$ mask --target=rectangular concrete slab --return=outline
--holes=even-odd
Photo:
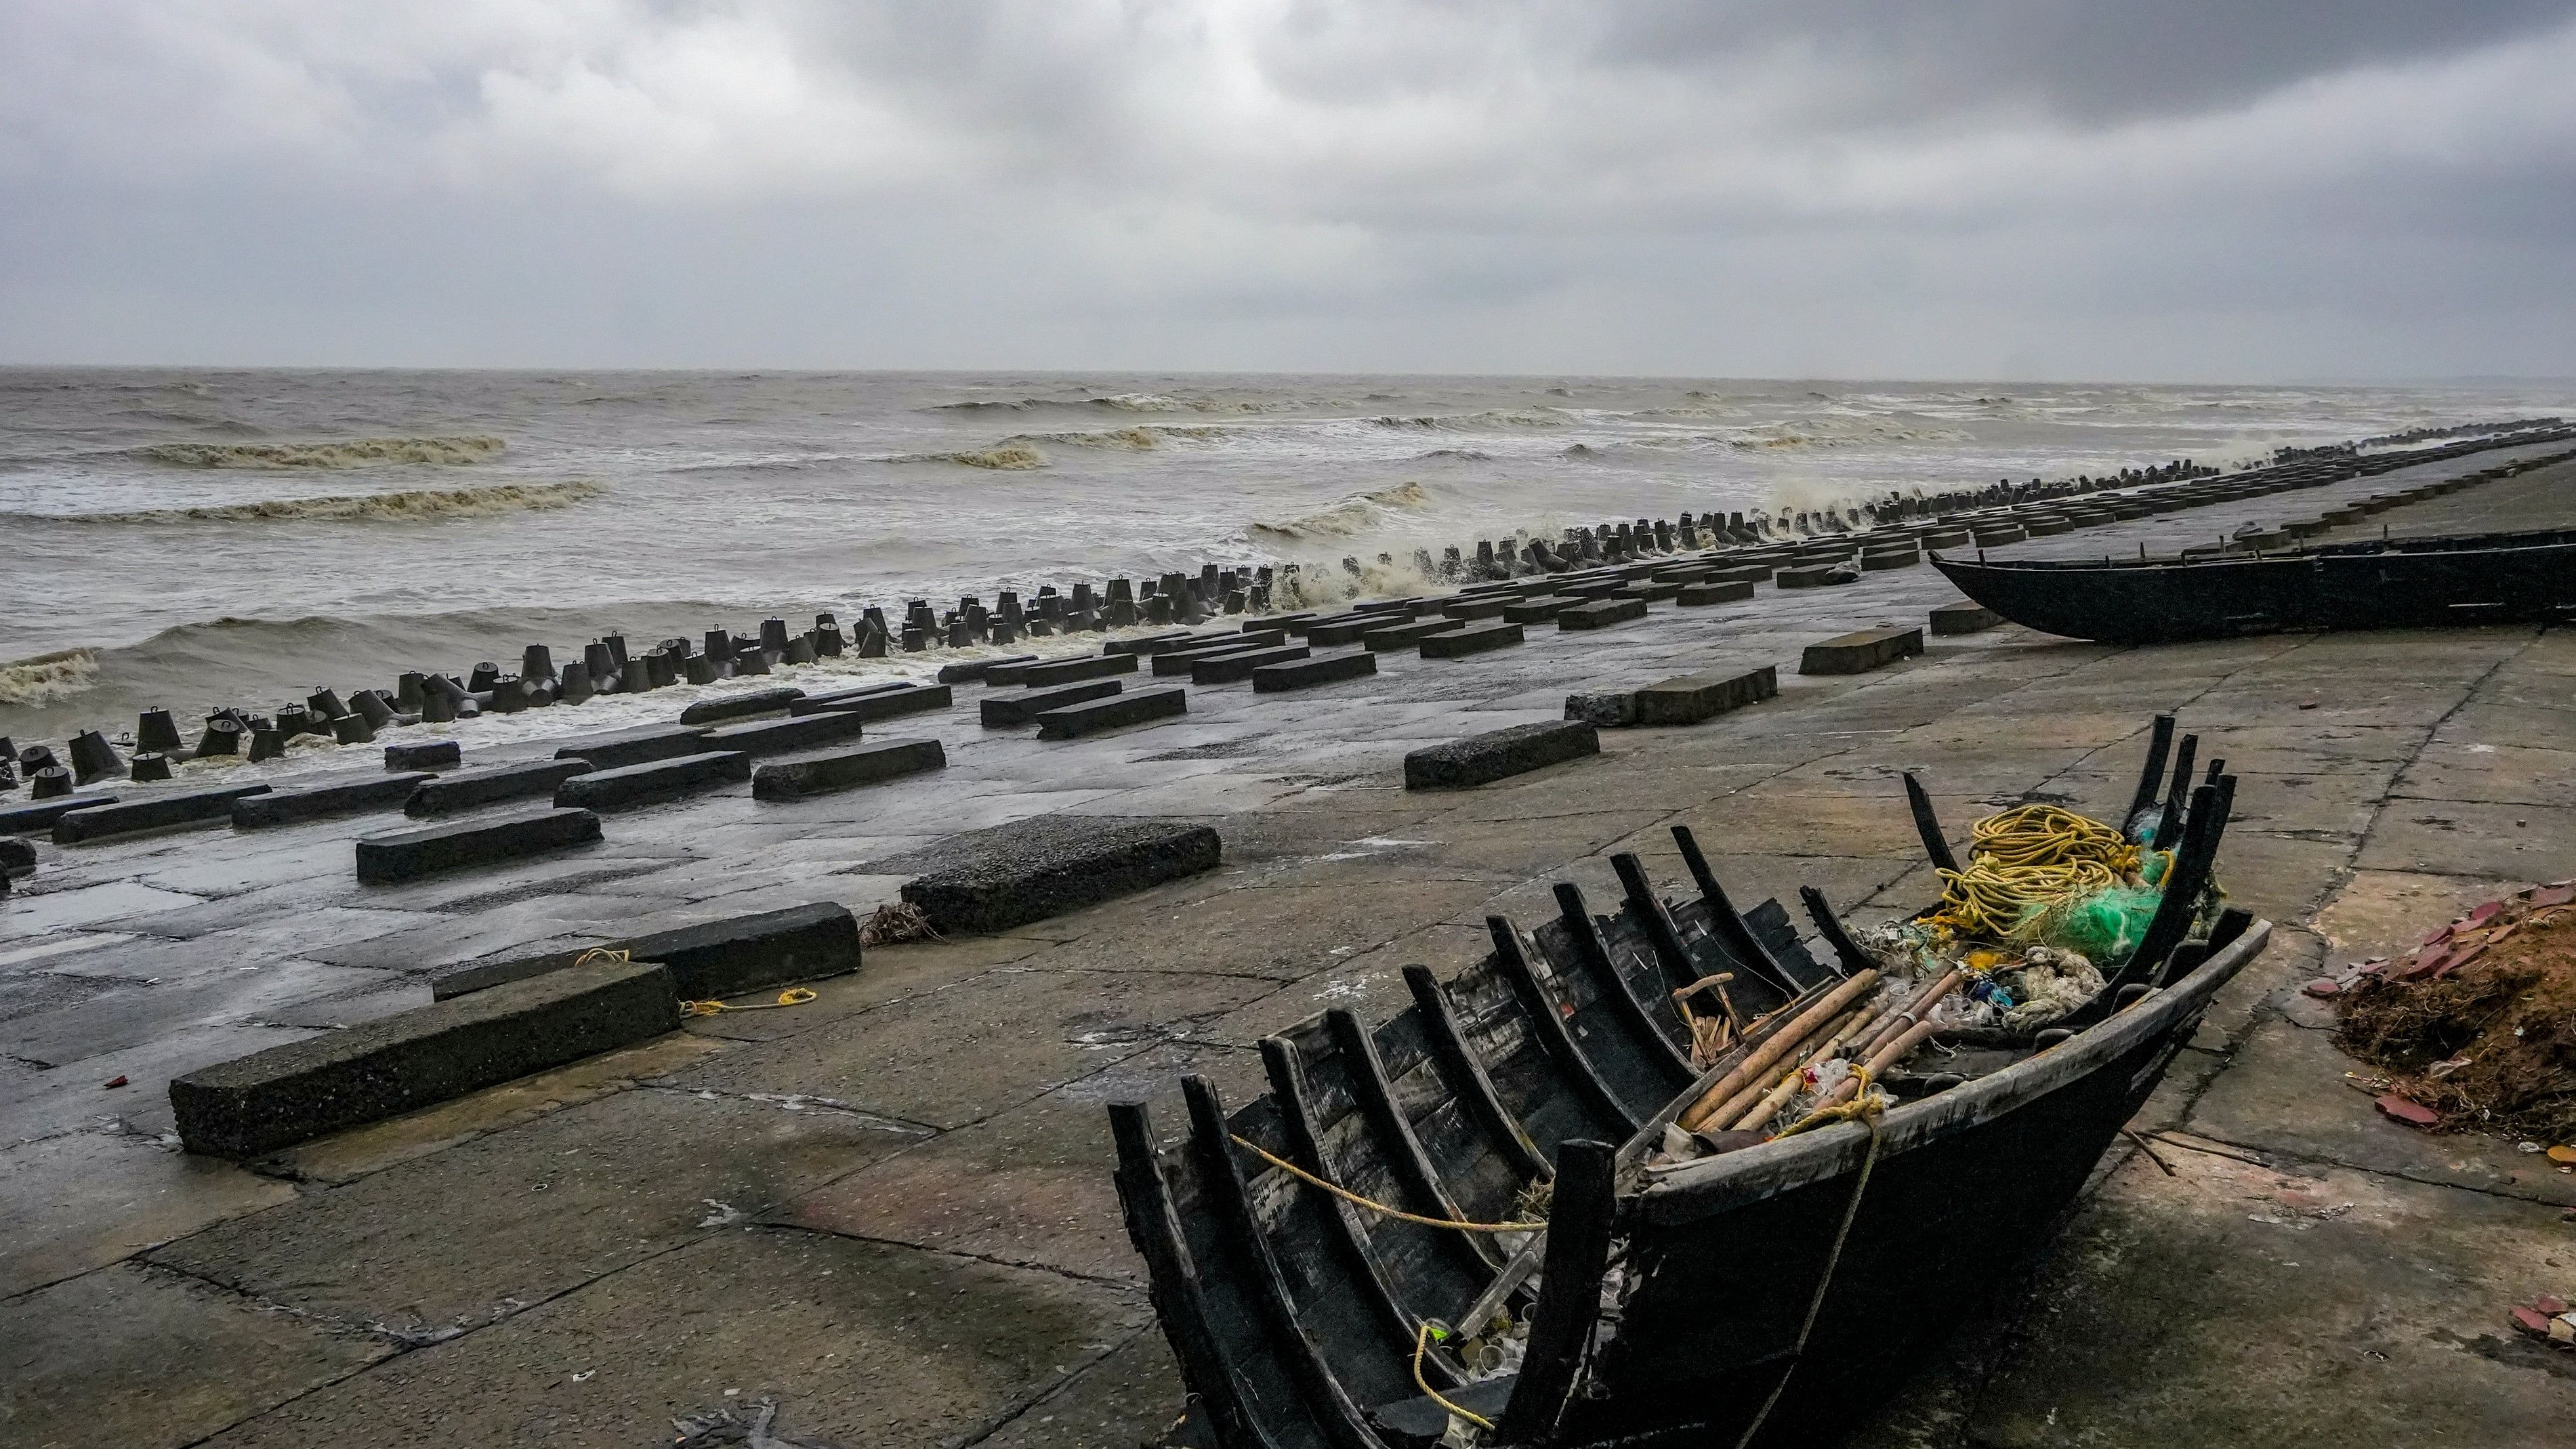
[[[985,728],[1009,728],[1033,723],[1039,713],[1117,694],[1124,690],[1122,680],[1110,678],[1089,680],[1014,693],[994,694],[980,701],[980,721]]]
[[[785,711],[797,700],[806,697],[802,689],[790,686],[778,686],[700,700],[684,708],[680,717],[683,724],[711,724]]]
[[[679,724],[656,724],[577,738],[556,749],[556,758],[586,760],[597,769],[605,770],[703,752],[703,728]]]
[[[434,818],[494,803],[532,797],[551,797],[563,780],[595,768],[588,760],[570,759],[486,767],[440,776],[421,783],[404,802],[404,813],[415,818]]]
[[[64,814],[53,823],[52,834],[56,844],[70,845],[146,830],[229,821],[234,802],[244,797],[268,792],[272,787],[264,782],[158,794]]]
[[[1777,695],[1776,666],[1764,666],[1733,675],[1705,674],[1682,676],[1649,685],[1635,692],[1635,723],[1641,726],[1668,726],[1693,724]]]
[[[1966,600],[1938,606],[1928,612],[1928,622],[1934,636],[1954,636],[1975,633],[1996,627],[2004,622],[2002,616],[1982,605]]]
[[[113,804],[120,798],[112,794],[67,796],[45,801],[37,801],[0,810],[0,834],[26,834],[50,831],[65,814]]]
[[[1307,625],[1303,635],[1311,646],[1320,648],[1340,646],[1358,642],[1366,632],[1390,626],[1386,614],[1375,612],[1353,612],[1331,618],[1313,621]]]
[[[936,739],[892,739],[867,742],[851,750],[762,765],[751,775],[754,799],[771,801],[798,799],[835,792],[946,766],[944,746]]]
[[[417,786],[435,777],[429,773],[413,772],[336,780],[249,796],[233,802],[230,819],[234,829],[251,830],[346,814],[395,809],[404,804]]]
[[[1157,651],[1153,656],[1152,673],[1159,676],[1188,675],[1196,662],[1210,658],[1285,645],[1286,633],[1281,629],[1268,629],[1207,637],[1182,648]]]
[[[1138,668],[1138,655],[1134,652],[1078,657],[1027,667],[1018,674],[1019,683],[1028,687],[1039,688],[1136,672]],[[1118,641],[1126,644],[1143,641]]]
[[[1489,622],[1471,624],[1455,630],[1424,636],[1418,645],[1424,659],[1453,659],[1523,643],[1525,638],[1524,625],[1495,619]]]
[[[1103,645],[1103,655],[1148,655],[1166,648],[1177,647],[1195,637],[1186,631],[1172,630],[1154,634],[1106,641]]]
[[[1463,620],[1499,619],[1512,601],[1512,596],[1488,594],[1480,597],[1461,597],[1445,601],[1439,610],[1448,617]]]
[[[1157,719],[1180,715],[1186,713],[1186,689],[1176,686],[1141,690],[1042,711],[1034,715],[1040,739],[1069,739]]]
[[[734,751],[757,756],[814,748],[859,737],[866,721],[854,712],[832,711],[813,715],[731,725],[710,731],[705,740],[709,750]]]
[[[454,869],[494,864],[601,839],[598,817],[586,809],[550,809],[527,814],[417,828],[366,837],[356,843],[357,877],[362,884],[390,884]]]
[[[457,768],[461,762],[461,747],[457,741],[450,739],[386,745],[384,752],[385,769],[402,772],[441,771]]]
[[[1209,826],[1165,821],[1058,815],[1039,817],[955,838],[913,860],[925,867],[901,891],[942,932],[998,932],[1216,867],[1222,850],[1218,834]],[[872,873],[904,874],[907,861],[871,865]]]
[[[1612,597],[1579,604],[1556,613],[1556,621],[1561,632],[1598,629],[1644,618],[1648,612],[1645,599],[1633,597]]]
[[[1442,616],[1436,616],[1366,631],[1359,638],[1363,647],[1372,651],[1404,650],[1418,647],[1423,640],[1431,636],[1464,628],[1465,620]]]
[[[191,1072],[169,1082],[181,1142],[192,1152],[225,1157],[253,1156],[344,1127],[372,1122],[678,1028],[678,994],[669,970],[649,963],[611,962],[553,972],[456,1001],[440,1002]]]
[[[1275,692],[1297,689],[1376,674],[1376,655],[1365,650],[1337,655],[1327,655],[1256,667],[1250,675],[1256,692]]]
[[[944,683],[927,685],[910,684],[807,698],[790,706],[790,715],[799,717],[828,712],[870,722],[949,707],[953,700],[953,686]]]
[[[731,783],[743,783],[751,778],[750,756],[739,751],[703,751],[693,754],[599,770],[572,777],[559,785],[553,799],[556,806],[598,810],[622,808],[678,798]]]
[[[1840,675],[1867,672],[1923,651],[1923,631],[1919,628],[1887,628],[1853,632],[1804,647],[1799,672],[1803,675]]]
[[[1510,727],[1412,751],[1405,758],[1406,787],[1413,790],[1467,788],[1599,752],[1598,732],[1592,725],[1577,721],[1553,721]]]
[[[585,947],[476,960],[439,973],[431,982],[433,999],[442,1001],[569,968],[593,949],[625,952],[632,961],[658,963],[668,969],[683,999],[715,999],[797,981],[845,974],[860,968],[861,949],[856,918],[846,906],[826,901],[718,920]]]
[[[1200,655],[1193,658],[1190,671],[1192,683],[1201,686],[1247,681],[1259,667],[1312,657],[1311,646],[1282,644],[1277,646],[1230,653]]]
[[[936,673],[937,682],[947,684],[974,682],[986,678],[989,671],[995,668],[1035,663],[1039,656],[1023,654],[991,659],[961,661],[944,665]]]
[[[1677,606],[1694,607],[1749,600],[1753,597],[1755,585],[1749,578],[1689,583],[1681,587],[1674,596]]]

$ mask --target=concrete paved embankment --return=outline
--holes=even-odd
[[[1207,1071],[1237,1098],[1259,1091],[1258,1038],[1327,1005],[1378,1018],[1405,1004],[1402,965],[1452,972],[1484,951],[1486,913],[1544,919],[1557,879],[1615,899],[1610,853],[1637,850],[1661,882],[1682,877],[1667,827],[1690,824],[1739,901],[1815,886],[1866,922],[1930,896],[1896,772],[1918,769],[1951,827],[2030,794],[2106,814],[2125,801],[2150,715],[2170,710],[2242,779],[2221,870],[2232,897],[2281,924],[2270,953],[2230,990],[2137,1126],[2161,1157],[2114,1153],[2056,1251],[1907,1390],[1876,1442],[2018,1445],[2545,1443],[2565,1440],[2571,1362],[2509,1334],[2505,1305],[2576,1284],[2576,1181],[2496,1140],[2424,1137],[2376,1118],[2297,986],[2323,962],[2386,952],[2513,883],[2576,874],[2576,641],[2540,628],[2274,638],[2131,651],[1991,629],[1854,677],[1795,675],[1805,644],[1923,617],[1952,593],[1924,566],[1576,633],[1531,627],[1526,644],[1450,661],[1390,653],[1375,675],[1290,693],[1194,686],[1186,715],[1062,743],[978,726],[972,700],[886,728],[942,741],[948,765],[846,793],[763,802],[742,787],[606,816],[602,840],[528,862],[373,888],[357,884],[352,841],[390,826],[382,815],[51,846],[0,914],[0,1438],[30,1445],[668,1443],[674,1420],[774,1401],[773,1432],[849,1445],[1132,1445],[1171,1423],[1180,1394],[1117,1217],[1103,1104]],[[700,1017],[655,1040],[235,1165],[177,1152],[165,1087],[172,1075],[429,1001],[435,969],[826,900],[869,911],[901,885],[883,866],[966,830],[1056,812],[1206,821],[1224,837],[1220,869],[998,934],[877,948],[799,1007]],[[1688,728],[1603,730],[1601,753],[1462,792],[1406,792],[1401,757],[1428,742],[1561,716],[1567,694],[1781,665],[1779,696]],[[2576,468],[2555,468],[2369,517],[2368,532],[2576,524]],[[2028,552],[2133,554],[2333,505],[2327,488],[2038,539]]]

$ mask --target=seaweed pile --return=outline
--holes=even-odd
[[[2350,981],[2313,983],[2311,993],[2340,998],[2339,1042],[2346,1050],[2394,1075],[2371,1085],[2392,1115],[2435,1130],[2482,1130],[2535,1139],[2544,1145],[2576,1143],[2576,882],[2559,881],[2485,903],[2431,935],[2403,958],[2366,963]]]

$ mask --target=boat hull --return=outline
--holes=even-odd
[[[1983,562],[1935,556],[1932,561],[1967,597],[2018,624],[2052,634],[2116,644],[2170,643],[2273,632],[2415,628],[2560,621],[2576,614],[2576,532],[2394,541],[2254,556],[2180,560],[2082,562],[2053,560]]]

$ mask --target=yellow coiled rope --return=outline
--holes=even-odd
[[[2139,864],[2139,848],[2111,827],[2054,805],[2029,803],[1982,819],[1972,827],[1970,858],[1964,870],[1937,872],[1944,883],[1943,906],[1932,919],[1962,935],[1997,938],[2010,934],[2036,908],[2126,883]]]

